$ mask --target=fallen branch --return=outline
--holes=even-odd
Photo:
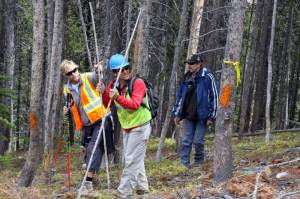
[[[289,161],[276,164],[266,165],[268,166],[263,167],[263,169],[261,169],[261,171],[256,174],[256,181],[255,188],[252,195],[254,196],[251,198],[256,199],[257,189],[258,191],[259,185],[259,179],[263,171],[264,173],[265,169],[269,167],[280,166],[296,162],[300,161],[300,158],[296,158],[296,159]],[[291,192],[289,193],[293,193],[295,192]],[[300,189],[299,192],[300,194]],[[298,192],[297,190],[296,192]],[[282,199],[282,196],[281,197]]]
[[[300,190],[298,190],[294,192],[289,192],[284,194],[278,197],[280,198],[277,199],[281,199],[285,197],[294,195],[299,194],[300,194]]]
[[[297,125],[300,126],[300,122],[295,121],[291,120],[288,120],[289,123],[292,123]]]
[[[256,195],[258,190],[259,184],[259,179],[261,175],[262,172],[259,172],[256,176],[256,182],[255,187],[253,193],[253,199],[256,199]]]
[[[300,132],[300,128],[294,128],[292,129],[287,129],[275,130],[271,130],[271,133],[275,133],[290,132]],[[261,130],[256,133],[247,134],[243,134],[242,137],[253,136],[261,135],[265,135],[265,131],[267,130]],[[234,137],[238,137],[238,135],[233,135],[235,136],[231,136]]]

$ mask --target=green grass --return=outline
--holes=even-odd
[[[155,156],[159,143],[159,138],[155,138],[150,140],[148,144],[147,153],[145,162],[147,174],[150,186],[150,193],[155,194],[176,192],[179,188],[184,188],[188,190],[192,190],[194,186],[200,183],[197,177],[211,173],[212,161],[206,161],[204,168],[188,170],[180,165],[178,157],[174,151],[176,144],[174,139],[166,139],[164,151],[164,156],[160,162],[154,162]],[[264,136],[247,137],[241,140],[232,137],[232,145],[234,165],[237,165],[241,159],[249,159],[259,157],[267,160],[273,158],[279,157],[290,148],[300,145],[300,133],[282,133],[278,134],[273,134],[269,144],[264,144]],[[55,174],[52,179],[52,183],[48,186],[43,184],[39,177],[42,173],[42,165],[39,165],[37,173],[37,180],[33,183],[33,187],[40,190],[42,194],[49,195],[56,193],[60,193],[65,182],[67,173],[67,154],[65,150],[59,155],[59,161],[57,162]],[[15,179],[20,171],[25,160],[25,157],[21,158],[18,157],[19,154],[6,154],[0,157],[0,162],[3,172],[0,173],[0,179]],[[73,188],[76,189],[82,177],[81,169],[83,154],[78,144],[72,147],[71,166]],[[110,168],[110,172],[111,188],[116,189],[119,183],[122,172],[122,165],[118,165]],[[106,192],[106,175],[105,170],[101,170],[99,175],[101,183],[99,189],[102,195],[101,198],[111,198],[112,194]],[[213,153],[213,143],[212,134],[206,135],[206,142],[205,147],[209,157],[211,158]],[[180,178],[185,180],[185,182],[176,184],[175,178]],[[205,182],[200,182],[208,185],[212,183],[208,178]],[[0,180],[0,183],[4,183],[8,180]],[[257,164],[255,162],[251,164]]]

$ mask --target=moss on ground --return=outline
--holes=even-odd
[[[164,151],[164,158],[159,162],[154,162],[155,154],[159,144],[159,138],[151,139],[148,144],[146,162],[146,169],[150,187],[150,194],[165,194],[178,191],[183,188],[187,190],[193,191],[195,186],[206,185],[211,184],[211,177],[213,146],[213,142],[212,135],[208,135],[206,141],[206,148],[208,160],[200,167],[193,168],[189,170],[179,164],[178,156],[174,153],[176,142],[172,139],[166,139]],[[281,133],[279,134],[273,134],[269,144],[264,144],[264,136],[247,137],[241,140],[234,138],[232,140],[232,145],[234,161],[234,165],[238,165],[241,160],[246,159],[250,160],[258,157],[267,160],[273,158],[280,157],[289,149],[300,145],[300,133]],[[66,151],[59,155],[59,159],[55,167],[55,172],[50,185],[44,185],[41,177],[41,165],[37,172],[37,177],[34,181],[32,186],[42,194],[48,196],[55,194],[61,193],[66,190],[67,168],[67,154]],[[2,169],[0,176],[0,191],[4,184],[10,183],[14,184],[25,160],[25,156],[20,157],[20,154],[7,154],[4,156],[0,156],[0,162]],[[72,187],[74,191],[77,189],[83,174],[81,169],[82,163],[83,153],[78,144],[73,146],[71,159],[72,163],[71,169],[72,173]],[[112,198],[112,193],[106,191],[106,175],[105,170],[101,170],[99,175],[100,181],[100,185],[98,189],[99,198]],[[122,165],[109,168],[110,174],[111,188],[116,189],[119,183],[120,177],[122,173]],[[4,194],[0,192],[0,197]]]

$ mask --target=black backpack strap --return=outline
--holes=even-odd
[[[143,80],[145,82],[146,88],[147,86],[147,85],[144,79],[140,77],[134,76],[133,76],[130,81],[129,88],[128,86],[128,91],[130,98],[132,95],[133,85],[136,79],[138,79],[138,78]],[[144,102],[142,100],[141,106],[142,106],[150,110]],[[147,90],[145,95],[146,97],[147,94]]]
[[[130,81],[128,89],[129,96],[131,97],[132,95],[133,85],[135,81],[137,78],[136,76],[133,76]]]

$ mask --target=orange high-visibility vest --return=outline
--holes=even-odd
[[[106,111],[105,107],[104,106],[101,102],[101,98],[99,94],[99,93],[94,86],[89,80],[87,76],[89,75],[85,73],[86,74],[81,74],[82,78],[82,82],[79,86],[80,91],[81,95],[80,97],[81,103],[86,114],[91,123],[93,123],[103,118]],[[74,102],[71,109],[76,129],[77,130],[79,130],[83,127],[83,123],[80,117],[80,116],[77,105]]]

